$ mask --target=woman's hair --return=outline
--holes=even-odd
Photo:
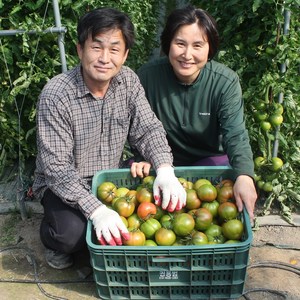
[[[133,46],[135,37],[134,26],[127,14],[124,13],[112,8],[101,8],[90,11],[81,17],[78,23],[77,30],[78,43],[83,47],[86,40],[91,36],[92,40],[98,34],[111,29],[119,29],[122,33],[125,41],[126,49],[129,49]]]
[[[204,10],[195,7],[191,5],[189,5],[183,8],[176,9],[169,15],[167,19],[166,24],[160,38],[161,42],[162,51],[168,56],[169,55],[170,45],[173,38],[179,28],[184,25],[189,25],[197,23],[199,27],[203,32],[207,38],[209,45],[209,49],[208,60],[212,59],[215,55],[218,49],[219,45],[219,36],[215,19]]]

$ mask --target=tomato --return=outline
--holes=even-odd
[[[139,203],[146,202],[154,202],[153,193],[148,189],[149,188],[143,187],[137,191],[136,195],[136,199],[137,199]]]
[[[199,231],[195,231],[192,233],[191,240],[191,244],[194,245],[201,245],[208,244],[208,238],[205,233]]]
[[[265,182],[263,185],[262,189],[266,192],[272,192],[273,188],[273,186],[271,182]]]
[[[233,220],[229,220],[229,221],[222,224],[222,232],[225,237],[229,240],[240,240],[244,231],[244,226],[242,222],[240,220],[236,219],[231,219]]]
[[[273,157],[271,161],[272,161],[272,170],[277,172],[278,171],[280,170],[283,165],[283,161],[278,157]]]
[[[205,233],[207,237],[209,242],[213,242],[219,244],[223,243],[227,240],[226,239],[222,232],[222,227],[218,225],[214,224],[213,224],[211,225],[210,225],[204,233]]]
[[[216,187],[219,188],[223,187],[224,186],[232,186],[234,185],[234,181],[230,179],[222,179],[224,180],[220,180],[222,181],[218,183]]]
[[[258,169],[262,166],[266,164],[267,161],[266,158],[262,157],[263,156],[259,156],[255,158],[254,161],[255,168]]]
[[[192,189],[186,189],[186,209],[191,210],[191,209],[195,209],[199,208],[201,204],[201,200],[198,197],[196,190]]]
[[[131,228],[136,228],[136,229],[140,227],[141,223],[141,220],[136,213],[133,213],[132,215],[127,218],[128,226],[126,227]]]
[[[140,229],[145,235],[147,239],[152,239],[154,236],[156,231],[160,228],[161,228],[161,225],[159,221],[153,218],[149,219],[140,225]]]
[[[150,219],[148,218],[154,217],[157,211],[156,205],[154,203],[150,202],[143,202],[141,203],[140,203],[137,209],[137,214],[140,219],[145,220]]]
[[[115,198],[116,194],[117,188],[115,184],[111,182],[102,182],[97,188],[97,196],[99,200],[106,202],[104,203],[109,203]]]
[[[163,228],[158,229],[155,234],[155,242],[160,246],[169,246],[173,244],[176,240],[176,235],[173,230],[165,228],[161,227]]]
[[[211,184],[203,184],[196,190],[197,192],[197,194],[200,200],[203,201],[211,202],[216,199],[217,195],[217,191],[216,187]]]
[[[126,218],[122,216],[120,216],[121,219],[125,226],[128,228],[128,223],[127,218]]]
[[[223,203],[228,201],[232,199],[233,199],[233,186],[224,186],[218,189],[217,200],[219,203]]]
[[[156,206],[156,213],[153,217],[158,220],[162,219],[161,218],[165,213],[165,211],[160,207],[162,206]]]
[[[222,222],[226,222],[237,217],[238,213],[238,210],[236,204],[231,202],[227,202],[220,204],[220,205],[218,209],[218,215],[221,221]]]
[[[262,111],[266,109],[267,107],[267,106],[266,102],[262,101],[260,101],[254,105],[255,107],[255,109],[259,110],[257,111]]]
[[[173,216],[170,214],[165,214],[167,215],[163,215],[160,220],[160,222],[162,226],[163,227],[168,229],[172,229],[173,227],[172,223],[173,221]]]
[[[182,177],[179,177],[178,179],[181,184],[183,187],[183,188],[187,189],[188,187],[188,183],[186,179]]]
[[[136,207],[140,204],[139,203],[136,198],[136,195],[137,191],[135,190],[129,190],[125,196],[130,199],[130,201],[134,203]]]
[[[116,193],[116,197],[124,197],[129,191],[129,189],[125,187],[121,187],[117,188],[115,195]]]
[[[118,212],[119,215],[124,217],[126,218],[132,215],[135,209],[135,204],[129,200],[125,197],[120,197],[114,202],[113,207],[113,209]]]
[[[215,200],[211,202],[203,202],[201,205],[201,207],[208,209],[211,214],[212,214],[213,218],[217,216],[218,212],[218,208],[220,204],[219,203],[217,200]]]
[[[147,188],[151,190],[152,190],[155,179],[155,176],[149,175],[145,177],[144,177],[142,181],[142,185]]]
[[[283,116],[280,114],[274,114],[270,116],[269,120],[272,125],[275,126],[275,127],[280,125],[283,121]]]
[[[213,216],[207,208],[202,207],[198,209],[194,212],[195,225],[195,229],[200,231],[204,231],[205,230],[211,225],[213,218]]]
[[[260,179],[257,183],[257,187],[260,189],[263,189],[263,187],[265,183],[265,181],[261,180]]]
[[[241,241],[239,240],[228,240],[224,243],[226,244],[230,244],[241,243]]]
[[[206,184],[211,184],[211,182],[207,179],[201,178],[197,180],[196,180],[194,184],[193,185],[193,189],[197,190],[201,185]]]
[[[144,233],[138,229],[129,229],[129,239],[127,240],[124,239],[123,242],[124,245],[129,246],[143,246],[145,243],[146,239]]]
[[[284,109],[282,104],[278,103],[274,103],[273,105],[273,109],[275,114],[283,114]]]
[[[260,124],[260,126],[263,131],[268,131],[270,130],[272,126],[270,122],[266,121],[261,121]]]
[[[193,189],[193,184],[194,186],[193,182],[189,181],[187,181],[187,188],[189,189]]]
[[[149,239],[148,238],[145,242],[144,246],[157,246],[157,243],[153,240]]]
[[[263,121],[267,119],[268,118],[268,114],[264,112],[256,111],[255,113],[254,111],[254,116],[255,120],[259,121]]]
[[[195,224],[195,222],[194,217],[187,213],[182,213],[175,216],[172,223],[173,227],[173,230],[177,236],[185,236],[191,233],[194,228]]]

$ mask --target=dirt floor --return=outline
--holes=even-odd
[[[44,259],[44,249],[39,239],[39,226],[42,214],[34,214],[23,222],[17,213],[0,214],[0,299],[40,300],[49,298],[61,300],[66,299],[74,300],[89,299],[99,299],[89,263],[89,253],[79,253],[76,257],[76,262],[74,266],[66,270],[54,270],[47,266]],[[244,289],[246,294],[238,299],[258,300],[263,299],[278,300],[283,299],[300,300],[300,227],[294,226],[279,222],[282,225],[268,225],[268,219],[262,219],[259,229],[253,232],[254,237],[250,252],[249,265]],[[269,220],[273,220],[279,217],[274,216],[274,218],[269,216]],[[253,289],[258,289],[254,293]],[[267,290],[275,292],[271,293]]]

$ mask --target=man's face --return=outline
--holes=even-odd
[[[112,29],[99,34],[92,40],[91,36],[85,41],[84,48],[77,44],[77,52],[82,64],[84,80],[91,92],[97,94],[97,89],[108,87],[110,81],[120,70],[127,58],[129,50],[126,50],[125,43],[121,30],[117,29]]]

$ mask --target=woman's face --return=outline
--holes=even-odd
[[[209,44],[206,37],[203,32],[199,27],[197,23],[194,23],[190,25],[184,25],[180,27],[175,34],[170,44],[169,59],[175,73],[178,79],[183,83],[190,84],[194,82],[198,76],[202,68],[204,67],[208,60],[209,48]]]

